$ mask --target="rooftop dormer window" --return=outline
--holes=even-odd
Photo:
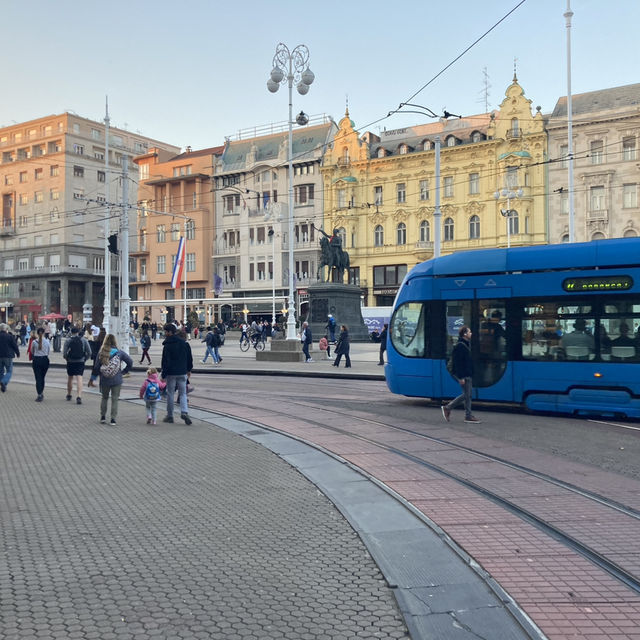
[[[429,150],[432,148],[432,144],[430,140],[424,140],[422,144],[422,147],[424,151]]]
[[[377,151],[377,156],[378,158],[382,158],[385,157],[385,149],[383,148],[379,148]]]
[[[405,144],[401,144],[399,147],[399,154],[402,155],[406,155],[408,152],[408,146]]]
[[[449,147],[451,147],[456,146],[457,142],[457,140],[455,136],[449,136],[446,141],[446,145]]]

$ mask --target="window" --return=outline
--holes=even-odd
[[[377,152],[377,156],[378,158],[382,158],[385,157],[385,149],[381,147],[382,148],[378,148]]]
[[[407,264],[397,265],[373,266],[374,286],[395,286],[400,285],[407,272]]]
[[[101,134],[100,130],[93,128],[91,130],[91,135],[92,139],[96,140],[100,140],[101,138]]]
[[[98,170],[97,173],[97,181],[100,182],[104,183],[106,178],[106,174],[105,171],[102,171]]]
[[[432,144],[430,140],[425,140],[422,146],[424,151],[430,150],[432,148]]]
[[[623,139],[623,161],[632,161],[636,160],[636,141],[635,137],[628,137]]]
[[[187,241],[188,240],[193,240],[195,237],[195,221],[189,219],[186,223],[186,229],[185,233]]]
[[[51,233],[50,236],[50,243],[51,245],[55,245],[59,243],[59,234],[57,233]],[[59,260],[60,256],[58,255],[56,256],[51,256],[50,259],[50,265],[56,264],[60,264]],[[53,262],[52,259],[55,259],[57,256],[57,262]]]
[[[406,187],[405,183],[399,183],[396,185],[397,189],[397,203],[401,204],[406,202]]]
[[[337,190],[337,200],[338,208],[345,208],[346,206],[346,189],[342,188]]]
[[[55,177],[59,175],[59,166],[57,165],[52,165],[50,168],[50,175],[51,177]]]
[[[470,173],[469,176],[469,195],[475,195],[479,194],[479,173]]]
[[[149,164],[146,163],[144,164],[139,165],[139,179],[142,180],[147,180],[149,177]]]
[[[4,182],[5,186],[9,186],[13,185],[13,176],[9,174],[4,176]]]
[[[161,224],[156,226],[157,234],[157,241],[158,243],[162,243],[166,241],[166,229],[164,224]]]
[[[517,118],[512,118],[511,123],[511,128],[510,132],[512,137],[517,137],[520,135],[519,122]]]
[[[444,241],[454,241],[454,223],[452,217],[447,217],[444,221]]]
[[[255,279],[255,265],[254,263],[250,263],[249,266],[249,279],[250,281],[254,281]]]
[[[446,145],[447,147],[451,147],[456,146],[457,141],[455,137],[456,136],[449,136],[446,141]]]
[[[396,228],[396,241],[397,245],[406,245],[406,227],[405,223],[399,223]]]
[[[197,193],[194,189],[194,191],[192,195],[192,208],[197,208]]]
[[[568,194],[561,194],[561,208],[560,210],[561,214],[566,215],[569,213],[569,201]]]
[[[352,284],[360,287],[360,267],[350,267],[348,271],[348,284]]]
[[[591,164],[603,164],[603,156],[604,148],[602,139],[596,141],[592,141],[590,145],[590,150]]]
[[[518,186],[518,166],[508,166],[506,172],[505,181],[505,185],[507,189],[516,189]]]
[[[24,205],[28,204],[28,198],[27,194],[23,193],[19,195],[18,205]]]
[[[637,184],[624,184],[623,187],[623,208],[637,208]]]
[[[482,141],[482,135],[481,133],[476,131],[475,133],[474,131],[471,137],[471,141],[474,143],[477,143],[481,141]]]
[[[104,161],[105,158],[104,153],[103,151],[94,151],[94,158],[98,160]]]
[[[590,211],[603,211],[605,208],[605,190],[604,186],[590,187]]]
[[[25,215],[20,215],[18,221],[18,226],[23,228],[28,226],[28,217]]]
[[[429,200],[429,184],[428,180],[420,180],[419,184],[419,188],[420,200],[423,201]]]
[[[73,173],[74,177],[84,177],[84,168],[80,166],[74,166],[73,169]]]
[[[41,180],[43,177],[43,168],[36,168],[34,174],[35,180]]]
[[[50,189],[50,200],[58,200],[60,194],[58,188],[54,188]]]
[[[381,186],[375,186],[374,189],[374,204],[377,206],[381,206],[383,203],[383,187]]]
[[[378,247],[382,247],[384,244],[384,231],[382,225],[377,225],[374,230],[374,246]]]
[[[336,235],[340,238],[341,242],[341,245],[343,249],[347,246],[346,243],[346,229],[343,227],[339,227]]]
[[[454,197],[454,190],[453,177],[449,176],[444,178],[444,197]]]
[[[480,220],[477,215],[473,215],[469,220],[469,239],[476,239],[480,238]]]
[[[166,256],[157,256],[157,272],[158,274],[162,274],[166,273]]]
[[[233,194],[229,195],[223,196],[223,209],[226,214],[232,214],[236,212],[236,208],[240,207],[240,194]]]
[[[193,253],[187,253],[186,256],[186,268],[187,272],[195,272],[196,268],[196,254],[195,252]]]
[[[420,224],[419,228],[419,232],[420,242],[430,242],[430,223],[424,219]]]
[[[295,200],[295,204],[302,205],[313,204],[314,200],[314,184],[307,184],[305,185],[299,185],[295,187],[294,192]]]
[[[399,154],[402,155],[406,155],[408,152],[408,147],[406,144],[402,144],[399,148]]]
[[[510,235],[515,235],[519,234],[519,217],[518,213],[512,210],[512,213],[508,216],[507,221],[508,226]]]
[[[180,238],[180,224],[178,223],[172,223],[170,228],[171,238],[172,241],[178,241]]]
[[[84,146],[79,144],[74,144],[73,147],[74,154],[75,153],[79,155],[84,155]]]
[[[18,271],[25,271],[29,269],[29,262],[28,258],[18,258]]]
[[[27,172],[25,171],[23,171],[19,173],[19,179],[20,183],[26,183],[28,179]]]
[[[426,353],[426,349],[425,338],[429,335],[425,329],[426,306],[422,303],[418,302],[410,302],[402,305],[397,309],[393,315],[389,329],[389,335],[395,349],[402,355],[406,357],[425,357]]]

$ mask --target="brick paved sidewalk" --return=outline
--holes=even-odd
[[[334,507],[315,487],[279,458],[253,442],[195,419],[191,428],[183,424],[147,426],[143,408],[122,401],[117,428],[97,423],[99,397],[86,393],[82,405],[67,403],[59,390],[36,404],[34,389],[14,380],[0,397],[0,475],[3,491],[0,501],[0,528],[3,556],[0,566],[0,636],[4,639],[93,639],[200,638],[232,640],[236,638],[404,638],[406,631],[392,593],[358,536]]]

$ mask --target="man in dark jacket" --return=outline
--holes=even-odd
[[[173,415],[175,390],[178,389],[181,417],[187,425],[193,424],[188,414],[187,393],[187,374],[191,372],[193,365],[192,352],[189,344],[178,336],[176,328],[172,323],[168,323],[164,326],[165,338],[163,345],[161,368],[161,377],[166,380],[167,406],[167,414],[163,422],[173,423]]]
[[[466,326],[462,326],[459,331],[459,339],[452,352],[452,368],[451,372],[453,376],[462,387],[462,393],[450,402],[441,408],[444,419],[449,422],[452,409],[463,403],[465,410],[465,423],[477,424],[482,421],[474,417],[471,411],[472,397],[472,385],[473,365],[471,351],[471,345],[472,331]]]
[[[13,359],[20,356],[20,352],[15,338],[8,330],[8,325],[4,324],[0,324],[0,390],[4,393],[11,378],[13,366]]]
[[[312,332],[307,322],[304,322],[302,326],[301,340],[302,344],[302,350],[305,356],[305,362],[313,362],[309,352],[309,348],[312,344]]]
[[[380,335],[379,364],[380,365],[384,365],[384,353],[387,348],[388,325],[386,322]]]

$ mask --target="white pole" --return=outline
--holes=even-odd
[[[508,243],[507,247],[510,248],[510,238],[511,234],[510,230],[511,226],[510,223],[511,213],[510,200],[511,199],[507,198],[507,213],[506,217],[507,231],[507,237]]]
[[[184,261],[183,265],[184,281],[184,301],[183,320],[185,327],[187,323],[187,225],[189,221],[188,219],[185,219],[184,224],[184,236],[185,240],[184,245]]]
[[[128,155],[122,154],[123,169],[122,173],[123,185],[123,208],[121,224],[121,281],[120,304],[120,324],[122,328],[121,334],[123,337],[120,348],[129,354],[130,309],[129,284],[129,207],[128,196],[129,192],[128,183]]]
[[[442,217],[440,205],[440,136],[436,136],[435,141],[435,160],[436,198],[434,216],[434,257],[439,257],[441,253],[441,221]]]
[[[294,76],[293,71],[293,58],[291,54],[289,56],[289,72],[287,77],[289,96],[288,127],[288,176],[289,188],[288,195],[289,217],[288,231],[289,237],[289,293],[288,308],[287,331],[287,340],[296,340],[296,319],[294,297],[294,250],[293,246],[294,226],[294,201],[293,178],[292,130],[293,120],[292,93]]]
[[[275,236],[275,229],[271,237],[272,239],[272,329],[275,324],[276,319],[275,308],[275,275],[276,271],[275,266],[275,242],[276,234]]]
[[[568,196],[569,218],[569,242],[575,242],[575,232],[574,225],[575,221],[574,202],[574,169],[573,150],[572,127],[572,104],[571,81],[571,19],[573,15],[570,6],[570,0],[567,0],[567,11],[563,14],[566,20],[567,38],[567,111],[568,125],[567,129],[568,135]]]
[[[107,204],[104,225],[104,291],[103,314],[103,326],[106,333],[110,333],[111,286],[111,256],[109,251],[110,217],[111,212],[109,205],[110,199],[109,190],[110,186],[109,167],[109,146],[110,124],[108,109],[108,97],[106,97],[105,107],[105,199]]]

